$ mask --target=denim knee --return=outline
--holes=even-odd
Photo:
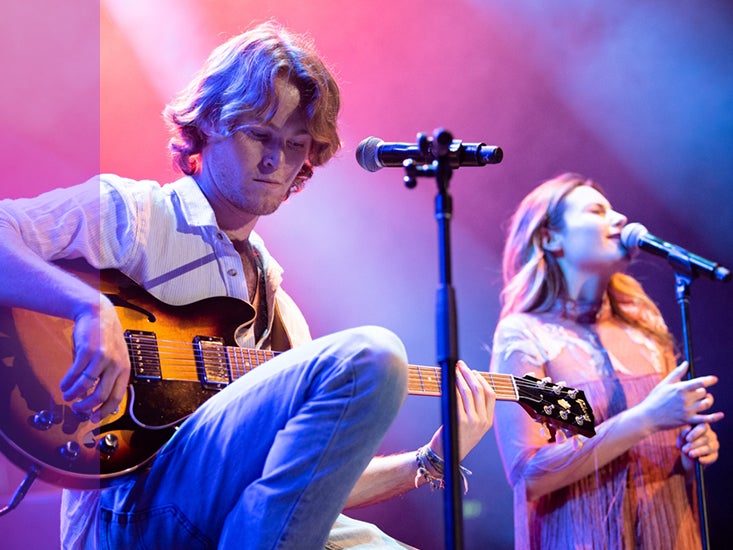
[[[364,367],[361,375],[380,388],[379,393],[386,397],[385,392],[393,394],[395,399],[401,404],[407,392],[407,386],[408,368],[406,351],[400,338],[391,331],[385,328],[377,326],[363,326],[352,330],[353,341],[360,347],[360,354],[365,361],[358,362]]]

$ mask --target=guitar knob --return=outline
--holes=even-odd
[[[576,416],[575,420],[577,425],[582,426],[584,423],[584,417],[582,416]]]
[[[73,441],[69,441],[61,447],[59,451],[62,457],[70,461],[76,460],[78,457],[80,452],[80,448],[79,444]]]
[[[554,409],[554,406],[550,404],[546,404],[543,409],[544,411],[548,416],[551,415]]]
[[[100,442],[99,445],[100,452],[104,454],[109,455],[113,454],[117,449],[119,445],[118,438],[113,434],[109,433],[104,436]]]
[[[564,410],[562,410],[559,412],[559,416],[560,416],[562,420],[567,420],[569,416],[569,415],[568,411]]]
[[[568,390],[568,395],[571,399],[575,399],[577,395],[579,390],[575,389],[572,389]]]
[[[33,425],[38,429],[44,431],[49,429],[52,425],[54,420],[54,416],[52,412],[48,410],[42,410],[34,415],[33,420]]]

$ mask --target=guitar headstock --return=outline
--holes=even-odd
[[[578,434],[590,437],[595,436],[595,421],[592,409],[586,399],[583,391],[567,387],[562,384],[554,384],[548,379],[539,379],[528,375],[521,377],[515,377],[516,386],[519,398],[519,402],[535,420],[544,424],[555,430],[561,430],[567,435]]]

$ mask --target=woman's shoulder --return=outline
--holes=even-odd
[[[545,323],[540,314],[523,312],[514,312],[506,315],[500,319],[497,325],[497,332],[509,332],[522,331],[528,329],[540,329]]]
[[[547,337],[547,331],[543,330],[542,322],[535,313],[512,313],[501,318],[497,325],[493,340],[492,352],[496,356],[507,357],[515,352],[520,352],[524,355],[536,357],[538,361],[545,355],[543,351]]]

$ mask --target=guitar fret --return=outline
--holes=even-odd
[[[511,396],[507,399],[518,400],[519,396],[516,387],[516,383],[513,377],[496,373],[486,373],[485,375],[488,379],[489,383],[494,388],[497,393],[497,398],[499,394]],[[503,380],[503,382],[496,382],[496,378]]]
[[[417,372],[419,379],[420,384],[422,391],[425,391],[425,387],[424,382],[422,376],[421,370],[418,367]]]
[[[441,392],[442,380],[442,372],[440,368],[434,366],[429,368],[431,369],[433,375],[431,379],[433,386],[434,391],[439,394],[443,392]]]
[[[238,369],[239,375],[240,377],[247,373],[246,366],[246,362],[244,352],[244,350],[240,348],[236,348],[239,356]]]
[[[240,378],[242,374],[240,368],[240,362],[237,356],[237,348],[228,348],[228,352],[230,368],[230,376],[232,380],[236,380]]]

